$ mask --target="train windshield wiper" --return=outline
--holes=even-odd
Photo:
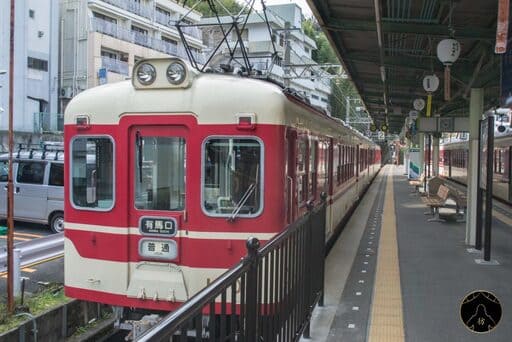
[[[251,183],[240,200],[237,204],[233,211],[228,219],[228,221],[234,221],[234,220],[237,216],[244,205],[255,190],[256,188],[256,183]]]

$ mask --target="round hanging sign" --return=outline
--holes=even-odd
[[[386,124],[382,124],[380,128],[381,131],[386,132],[387,132],[388,128]]]
[[[422,111],[425,107],[425,100],[424,100],[420,98],[414,100],[413,105],[414,109],[418,111]]]
[[[430,93],[434,92],[438,89],[439,85],[440,82],[438,77],[435,74],[426,76],[425,77],[423,80],[423,84],[424,90]]]
[[[375,132],[377,130],[377,126],[376,125],[372,123],[370,126],[370,130],[371,132]]]

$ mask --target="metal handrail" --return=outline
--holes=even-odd
[[[18,243],[14,246],[21,251],[21,267],[23,267],[31,264],[62,255],[64,251],[64,233],[59,233]],[[5,250],[0,253],[0,273],[6,272],[7,254]]]
[[[270,240],[263,248],[259,249],[259,241],[255,238],[249,238],[246,243],[248,254],[240,262],[194,296],[175,311],[166,316],[155,326],[143,334],[137,341],[158,341],[167,340],[178,332],[183,339],[191,327],[197,338],[209,337],[209,341],[227,339],[236,340],[242,335],[246,341],[273,340],[278,337],[284,341],[297,341],[303,332],[305,337],[309,337],[309,322],[315,304],[323,305],[325,237],[325,224],[326,204],[323,196],[323,203],[315,208],[310,202],[308,206],[309,213]],[[202,319],[205,312],[209,319],[205,326]],[[239,284],[240,292],[234,293]],[[218,320],[220,329],[215,328]],[[232,291],[228,300],[228,290]],[[231,323],[228,328],[227,321]],[[220,339],[215,334],[220,334]]]

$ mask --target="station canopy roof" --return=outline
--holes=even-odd
[[[433,95],[433,114],[465,116],[469,111],[469,95],[472,88],[485,88],[485,104],[487,108],[497,103],[499,98],[500,57],[494,53],[499,0],[308,0],[313,12],[335,49],[349,77],[354,83],[370,114],[378,125],[388,121],[390,133],[399,133],[416,97],[426,99],[426,92],[423,88],[423,78],[434,73],[441,79],[439,88]],[[437,57],[436,47],[440,41],[452,37],[461,44],[460,58],[451,66],[451,100],[445,102],[443,89],[444,67]]]

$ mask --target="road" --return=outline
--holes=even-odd
[[[49,282],[56,282],[63,283],[64,279],[63,270],[63,257],[57,259],[28,267],[22,268],[22,277],[26,278],[26,291],[30,293],[34,292]],[[49,235],[52,233],[48,227],[44,225],[24,222],[15,222],[14,243],[22,242]],[[5,301],[6,293],[6,274],[0,274],[0,301]],[[0,248],[4,248],[7,242],[6,236],[0,236]],[[0,226],[5,224],[4,221]]]

